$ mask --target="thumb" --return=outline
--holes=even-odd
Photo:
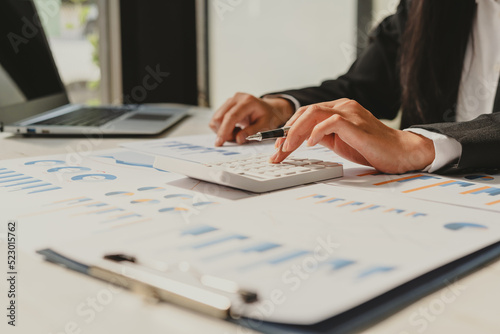
[[[265,122],[260,121],[248,126],[241,130],[236,134],[236,141],[238,144],[242,144],[246,142],[246,138],[251,135],[255,134],[260,131],[265,131],[269,130],[269,128],[265,126]]]

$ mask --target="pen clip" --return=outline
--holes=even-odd
[[[257,301],[259,296],[255,292],[240,288],[236,282],[226,279],[202,273],[195,269],[190,263],[185,261],[177,263],[177,271],[190,274],[203,286],[223,292],[237,295],[246,305]],[[145,261],[138,260],[136,257],[120,253],[118,254],[108,254],[103,257],[104,259],[119,263],[124,262],[133,263],[142,267],[157,271],[157,272],[161,273],[162,277],[166,274],[173,271],[174,265],[169,265],[160,261],[145,263]]]
[[[213,292],[209,290],[168,277],[150,268],[142,266],[138,266],[136,261],[130,261],[133,257],[122,256],[123,254],[105,255],[106,260],[110,260],[110,264],[105,266],[90,266],[88,273],[92,276],[124,287],[156,299],[181,306],[215,317],[224,319],[229,317],[232,313],[231,300],[227,297],[221,294]],[[114,263],[117,265],[110,265]]]

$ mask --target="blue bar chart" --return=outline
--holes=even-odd
[[[53,184],[34,177],[32,176],[17,172],[3,167],[0,171],[0,191],[2,191],[32,195],[51,192],[62,189],[62,188]]]
[[[373,212],[379,212],[387,214],[396,214],[405,217],[413,218],[426,217],[427,213],[412,211],[405,209],[392,208],[387,206],[374,203],[368,203],[363,201],[351,200],[343,198],[329,196],[321,194],[312,194],[306,196],[300,197],[295,200],[300,201],[311,201],[317,205],[330,205],[333,207],[345,209],[354,213]]]

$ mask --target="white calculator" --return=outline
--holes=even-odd
[[[343,168],[341,164],[321,160],[289,157],[281,163],[273,164],[268,162],[270,155],[266,154],[218,162],[206,163],[206,164],[164,156],[157,156],[153,167],[177,173],[202,180],[249,191],[259,193],[335,178],[343,177]]]

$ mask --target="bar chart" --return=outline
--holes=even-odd
[[[406,209],[400,209],[386,206],[386,205],[377,204],[337,197],[333,197],[321,194],[312,194],[295,199],[298,201],[312,201],[316,205],[330,205],[337,208],[342,208],[353,213],[368,212],[366,211],[388,214],[395,214],[404,217],[412,218],[427,217],[426,213],[414,211]]]
[[[336,182],[339,185],[361,187],[378,192],[393,193],[436,202],[453,204],[500,212],[500,186],[497,185],[498,179],[490,175],[477,174],[458,177],[443,176],[423,173],[419,173],[408,175],[389,175],[375,171],[369,171],[357,174]],[[335,185],[334,181],[330,185]]]
[[[47,182],[41,179],[5,168],[1,168],[0,171],[0,191],[11,193],[20,193],[30,195],[39,194],[56,191],[62,189],[62,188],[49,182]]]

